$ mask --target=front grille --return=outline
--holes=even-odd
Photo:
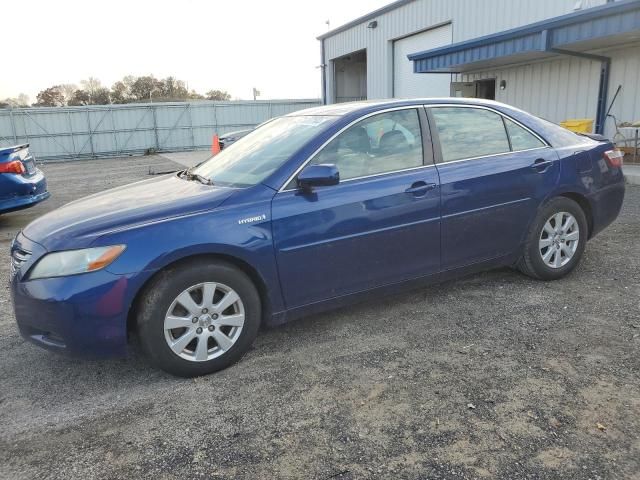
[[[28,260],[32,253],[19,248],[13,248],[11,255],[11,276],[15,275],[22,265]]]

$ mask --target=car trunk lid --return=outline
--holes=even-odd
[[[34,158],[29,149],[29,144],[22,144],[8,147],[0,148],[0,173],[9,173],[18,174],[26,177],[30,177],[36,174],[37,170]]]

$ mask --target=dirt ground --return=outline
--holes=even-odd
[[[628,187],[623,211],[615,223],[589,243],[582,263],[569,278],[550,283],[534,281],[506,268],[316,316],[261,333],[253,348],[237,366],[195,381],[175,378],[153,369],[136,348],[127,359],[93,362],[64,358],[26,343],[18,335],[6,286],[0,292],[0,477],[7,479],[65,478],[90,479],[292,478],[325,479],[393,478],[422,479],[495,478],[508,479],[640,479],[640,187]],[[0,263],[0,276],[8,277],[10,239],[34,217],[80,196],[147,177],[149,166],[158,171],[176,167],[158,156],[44,165],[53,197],[35,208],[0,216],[0,239],[6,261]]]

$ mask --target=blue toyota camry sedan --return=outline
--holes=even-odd
[[[29,143],[15,146],[0,148],[0,213],[6,213],[31,207],[49,198],[50,194],[47,188],[47,183],[43,172],[36,167],[35,160],[29,149]]]
[[[580,260],[588,240],[612,222],[620,211],[624,195],[621,153],[602,137],[582,136],[507,105],[488,101],[446,98],[341,104],[304,110],[268,122],[196,168],[110,190],[68,204],[37,219],[16,236],[11,249],[11,288],[18,327],[25,338],[50,350],[88,356],[124,355],[130,331],[136,331],[144,350],[158,367],[179,376],[196,376],[222,369],[237,361],[252,344],[261,325],[277,325],[303,315],[341,306],[371,295],[375,296],[499,266],[515,266],[528,276],[543,280],[557,280],[572,271]]]

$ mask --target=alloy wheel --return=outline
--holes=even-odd
[[[578,222],[573,215],[567,212],[558,212],[551,216],[545,223],[539,237],[539,252],[545,265],[551,268],[557,269],[566,265],[574,255],[577,249],[579,243],[580,235]]]
[[[174,299],[166,313],[164,321],[164,328],[165,340],[172,351],[181,358],[196,362],[204,362],[221,356],[233,346],[240,336],[245,320],[245,312],[243,303],[238,293],[228,286],[220,283],[206,282],[189,287],[181,293]]]

